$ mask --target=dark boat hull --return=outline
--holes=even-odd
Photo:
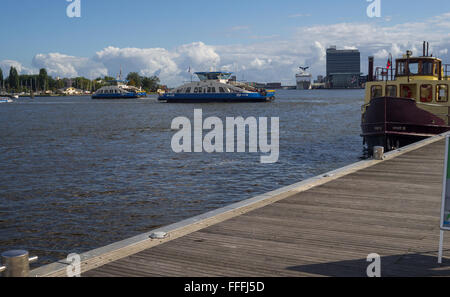
[[[362,136],[370,152],[374,146],[384,146],[385,150],[387,151],[401,147],[429,137],[449,131],[450,129],[446,122],[437,116],[429,112],[418,107],[416,101],[408,98],[388,97],[373,98],[362,117]]]

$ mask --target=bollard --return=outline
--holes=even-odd
[[[383,160],[384,158],[384,147],[380,146],[377,146],[373,147],[373,158],[376,160]]]
[[[29,269],[29,264],[37,261],[38,257],[29,257],[29,253],[24,250],[11,250],[13,251],[8,251],[1,254],[1,260],[3,266],[0,267],[0,272],[3,272],[3,277],[28,277],[30,268]]]

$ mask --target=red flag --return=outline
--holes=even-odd
[[[390,59],[388,59],[387,65],[387,69],[390,69],[392,65],[392,63]]]

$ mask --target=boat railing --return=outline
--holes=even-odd
[[[395,80],[395,76],[396,70],[395,68],[389,68],[377,67],[375,72],[374,79],[376,81],[391,81]]]
[[[450,64],[444,64],[444,80],[450,80]]]

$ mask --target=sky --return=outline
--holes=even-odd
[[[239,80],[265,82],[281,82],[285,85],[294,85],[299,66],[310,66],[313,76],[325,74],[325,50],[331,45],[336,45],[338,49],[357,48],[361,51],[361,71],[367,73],[367,57],[374,54],[377,65],[385,65],[390,52],[396,58],[409,49],[420,55],[423,40],[430,41],[432,53],[450,64],[450,0],[377,0],[381,5],[380,17],[369,18],[366,7],[374,3],[367,0],[270,0],[229,0],[225,1],[205,0],[178,1],[172,0],[79,0],[81,16],[70,18],[67,14],[67,7],[73,3],[68,0],[2,0],[0,6],[0,67],[6,75],[12,65],[22,74],[37,73],[40,68],[46,68],[49,74],[55,77],[70,77],[83,76],[91,78],[107,75],[116,76],[120,69],[125,73],[134,71],[146,76],[158,75],[162,83],[174,87],[190,79],[189,68],[195,71],[233,71]]]

